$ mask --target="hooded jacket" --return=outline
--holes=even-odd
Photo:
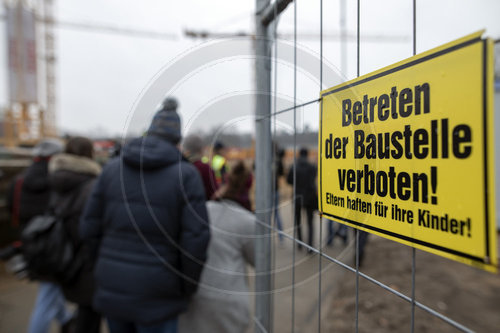
[[[122,159],[114,159],[105,167],[87,204],[80,226],[81,236],[86,239],[94,239],[100,242],[95,274],[97,289],[94,299],[94,308],[110,318],[147,325],[164,321],[175,317],[186,309],[190,297],[196,290],[205,260],[209,237],[208,219],[205,204],[205,193],[198,171],[184,159],[176,147],[167,140],[154,136],[147,136],[133,140],[123,148]]]
[[[82,241],[78,234],[79,221],[86,201],[92,188],[95,178],[101,173],[101,167],[95,162],[89,158],[68,154],[58,154],[53,157],[49,164],[49,181],[54,197],[51,199],[50,208],[64,218],[65,225],[76,252],[74,262],[81,262],[83,265],[75,279],[69,283],[62,286],[66,299],[78,304],[90,306],[94,289],[93,276],[92,278],[93,261],[90,257],[90,246]]]
[[[11,184],[7,197],[7,205],[10,213],[12,214],[13,224],[23,228],[32,217],[43,214],[46,210],[49,202],[50,192],[50,187],[48,177],[48,158],[36,158],[33,162],[21,175],[17,176]]]

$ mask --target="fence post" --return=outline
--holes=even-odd
[[[256,7],[255,24],[256,28],[255,51],[255,83],[256,87],[255,104],[255,113],[256,117],[255,132],[256,148],[255,152],[256,184],[255,190],[256,218],[264,224],[271,225],[272,184],[271,123],[271,43],[268,37],[268,26],[262,23],[262,16],[264,11],[269,5],[269,0],[256,0]],[[255,332],[271,332],[271,314],[271,238],[269,229],[257,222],[256,226],[255,265],[256,276],[255,281],[255,315],[256,319]]]

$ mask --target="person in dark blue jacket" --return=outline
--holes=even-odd
[[[177,147],[181,138],[180,119],[176,111],[178,102],[172,98],[167,98],[153,118],[150,128],[144,137],[134,139],[124,146],[121,156],[108,163],[98,180],[84,211],[80,224],[80,236],[91,244],[99,244],[94,274],[97,286],[93,302],[95,309],[107,317],[110,332],[177,332],[177,316],[186,309],[191,296],[195,293],[205,260],[209,238],[209,229],[203,184],[196,168],[183,158]]]

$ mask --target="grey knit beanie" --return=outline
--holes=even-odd
[[[181,139],[181,121],[179,116],[176,110],[178,106],[177,99],[170,97],[165,99],[161,107],[157,112],[153,118],[150,126],[148,130],[148,135],[155,135],[166,139],[175,144],[179,143]]]

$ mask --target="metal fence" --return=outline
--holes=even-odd
[[[272,210],[269,206],[273,200],[275,176],[272,170],[274,161],[273,138],[276,134],[276,116],[286,113],[293,113],[294,144],[294,166],[296,166],[297,138],[297,109],[309,105],[318,105],[321,99],[314,99],[297,105],[297,1],[287,0],[276,0],[272,3],[268,0],[256,0],[256,13],[255,17],[256,33],[255,44],[256,106],[256,194],[257,236],[255,278],[255,307],[254,326],[256,332],[269,332],[273,330],[273,273],[274,265],[272,240],[278,233],[293,243],[291,275],[291,329],[293,333],[296,329],[295,321],[296,301],[296,245],[300,245],[316,254],[318,258],[318,320],[317,331],[321,333],[322,325],[321,303],[322,299],[322,265],[325,260],[355,275],[355,329],[358,333],[359,311],[359,279],[364,279],[409,303],[408,309],[411,313],[411,332],[415,331],[415,309],[419,308],[464,332],[472,332],[472,330],[431,308],[415,300],[415,275],[416,271],[415,248],[412,249],[411,264],[411,295],[406,295],[364,273],[359,271],[359,237],[361,232],[355,229],[355,263],[353,267],[324,252],[322,241],[322,227],[319,228],[319,248],[312,247],[297,238],[296,227],[291,235],[279,230],[272,223]],[[277,40],[277,24],[274,24],[284,10],[293,11],[294,24],[293,37],[293,107],[277,109],[276,94],[278,77],[277,64],[278,55]],[[319,19],[319,38],[320,44],[319,75],[320,87],[323,87],[323,74],[324,70],[323,47],[324,36],[323,31],[323,0],[320,0]],[[360,74],[360,15],[362,8],[357,0],[357,33],[356,37],[357,53],[357,77]],[[413,55],[416,55],[416,0],[413,0]],[[296,167],[294,167],[294,184],[293,193],[295,194]],[[324,221],[320,215],[320,227]],[[293,206],[297,201],[293,200]]]

